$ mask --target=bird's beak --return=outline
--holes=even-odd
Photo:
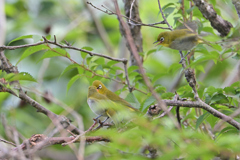
[[[159,45],[163,42],[161,41],[155,41],[153,44],[157,43],[156,45],[155,46]],[[157,42],[158,42],[159,42],[158,44]]]

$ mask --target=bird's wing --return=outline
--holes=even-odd
[[[196,34],[189,34],[188,36],[184,36],[177,38],[171,42],[173,43],[170,44],[170,48],[178,50],[189,50],[193,48],[194,46],[198,44],[198,38]]]

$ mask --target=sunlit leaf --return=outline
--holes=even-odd
[[[81,51],[80,50],[81,56],[84,60],[85,58],[88,54],[88,53]],[[89,51],[92,51],[93,49],[93,48],[86,46],[84,47],[81,48],[81,49]]]
[[[199,129],[198,128],[203,122],[203,121],[211,114],[207,112],[205,113],[198,118],[197,120],[195,129]]]
[[[33,76],[26,72],[19,72],[21,73],[14,74],[14,76],[13,77],[9,79],[9,81],[24,80],[29,81],[38,82],[32,77]]]
[[[163,93],[161,96],[162,99],[169,99],[174,97],[174,93],[170,92],[166,92],[168,93]]]
[[[49,49],[49,47],[43,44],[42,45],[34,46],[27,48],[24,52],[19,60],[16,65],[21,61],[32,54],[38,52],[38,51],[47,50]]]
[[[9,45],[13,42],[24,39],[33,38],[33,35],[23,35],[25,36],[21,36],[9,42],[8,45]]]
[[[66,67],[59,77],[59,78],[68,71],[74,68],[78,68],[79,66],[80,65],[73,63],[75,64],[72,64]]]
[[[153,96],[151,96],[147,98],[144,103],[142,107],[142,111],[145,111],[149,106],[153,104],[156,100]]]
[[[67,93],[71,87],[76,80],[80,78],[80,76],[79,75],[75,75],[75,76],[71,78],[67,85]]]

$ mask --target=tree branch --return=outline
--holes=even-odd
[[[240,123],[239,123],[230,117],[224,114],[213,108],[207,104],[205,103],[200,99],[198,100],[200,101],[184,101],[168,100],[161,100],[167,104],[165,105],[172,106],[186,107],[191,108],[201,108],[207,111],[214,116],[221,119],[225,121],[239,130],[240,130]]]
[[[155,28],[165,29],[169,29],[171,28],[162,27],[154,26],[160,24],[165,24],[165,22],[163,21],[155,23],[149,24],[145,24],[141,22],[135,21],[137,20],[131,19],[131,18],[124,15],[120,14],[120,16],[125,18],[132,21],[130,23],[134,22],[135,23],[131,25],[134,25],[147,26]],[[107,10],[103,10],[95,6],[90,2],[87,2],[87,4],[88,4],[95,8],[96,9],[109,15],[117,15],[117,13],[112,11],[112,10],[109,9],[102,5],[102,7],[106,9]]]
[[[212,5],[208,4],[206,1],[202,0],[193,0],[195,4],[198,8],[204,17],[210,21],[212,27],[218,31],[221,35],[221,36],[225,36],[229,33],[231,28],[233,27],[231,23],[223,19],[218,15],[217,14]]]
[[[41,134],[36,134],[29,138],[29,139],[24,141],[23,143],[18,146],[14,148],[13,148],[6,153],[2,153],[4,152],[0,151],[0,159],[15,157],[19,155],[19,150],[25,151],[25,155],[30,155],[39,150],[48,146],[53,145],[61,144],[72,141],[74,138],[73,136],[69,137],[46,137],[45,135]],[[95,137],[86,137],[85,140],[86,142],[90,142],[90,143],[103,141],[104,142],[109,142],[110,140],[106,138],[98,136],[93,136]],[[81,141],[75,141],[75,143],[79,143]]]

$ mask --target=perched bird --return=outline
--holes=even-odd
[[[115,113],[115,112],[112,108],[114,105],[112,101],[108,99],[105,95],[98,93],[97,88],[94,86],[90,86],[88,91],[87,102],[91,110],[97,115],[99,116],[95,119],[97,119],[102,116],[105,117],[112,117]]]
[[[193,32],[188,29],[178,29],[173,31],[169,31],[161,32],[158,36],[157,41],[153,42],[156,43],[158,44],[156,45],[161,45],[173,49],[181,51],[190,50],[195,46],[200,43],[203,43],[203,41],[197,34]]]
[[[121,106],[127,107],[129,109],[133,111],[140,111],[135,108],[129,103],[125,100],[120,97],[111,91],[106,88],[104,84],[100,81],[99,80],[95,80],[92,85],[96,87],[98,92],[99,93],[107,97],[107,98]]]

